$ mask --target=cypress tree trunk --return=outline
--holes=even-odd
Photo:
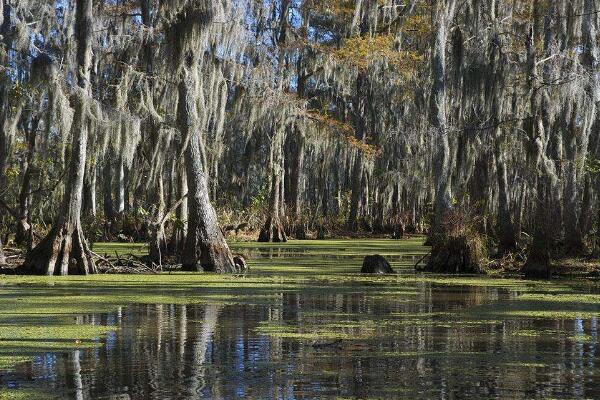
[[[283,158],[282,149],[283,143],[282,136],[282,132],[276,132],[272,142],[273,162],[270,171],[271,189],[270,196],[270,203],[269,210],[266,222],[260,232],[258,242],[287,242],[287,237],[283,225],[280,218],[281,212],[281,196],[282,156]]]
[[[298,128],[295,141],[295,154],[291,168],[291,178],[289,184],[291,196],[291,204],[290,206],[294,220],[295,230],[295,237],[298,239],[305,239],[306,237],[305,220],[304,222],[301,214],[302,204],[301,194],[302,190],[302,176],[304,165],[305,138]]]
[[[2,238],[0,236],[0,267],[4,266],[8,263],[7,262],[4,251],[2,242]]]
[[[584,251],[583,235],[580,230],[579,219],[580,215],[579,211],[580,207],[578,196],[578,171],[577,160],[578,156],[577,145],[577,140],[578,130],[575,122],[578,112],[578,108],[575,103],[571,116],[569,125],[567,128],[567,133],[566,153],[568,161],[566,167],[566,183],[564,199],[564,211],[563,222],[565,229],[565,250],[568,255],[581,255]]]
[[[10,150],[12,143],[12,138],[7,128],[6,119],[9,113],[7,88],[10,86],[4,82],[8,79],[3,73],[0,77],[1,81],[0,94],[0,179],[0,191],[7,187],[6,174],[10,157]],[[10,26],[10,17],[11,7],[6,0],[0,0],[0,34],[2,37],[2,45],[9,49],[11,44],[9,32]],[[6,52],[0,52],[0,65],[7,65],[7,61]]]
[[[116,191],[116,196],[115,196],[117,207],[117,214],[122,215],[125,211],[125,167],[123,159],[121,155],[118,160],[117,168]]]
[[[352,171],[352,190],[349,214],[347,224],[349,229],[354,230],[358,229],[358,222],[361,211],[361,201],[363,197],[363,188],[365,179],[363,178],[364,162],[362,151],[357,149],[354,164]],[[355,133],[356,138],[366,144],[366,122],[364,116],[366,112],[365,96],[363,94],[368,91],[368,83],[367,78],[363,72],[359,72],[357,79],[356,86],[357,93],[354,99],[355,107],[353,114]]]
[[[579,221],[579,230],[584,237],[588,235],[592,227],[592,189],[591,178],[586,175],[585,180],[582,203],[581,210],[581,215]]]
[[[8,167],[8,163],[10,150],[10,139],[7,134],[5,127],[0,122],[0,184],[0,188],[4,188],[2,190],[7,187],[6,172]],[[2,108],[6,108],[3,101],[1,102]],[[0,101],[4,100],[0,98]],[[5,111],[1,113],[5,114]]]
[[[584,51],[582,55],[582,63],[590,72],[589,77],[589,81],[586,86],[586,90],[591,98],[594,105],[591,112],[594,116],[588,129],[593,132],[597,123],[595,115],[600,107],[600,89],[598,84],[600,79],[596,73],[599,62],[598,56],[597,33],[597,6],[595,0],[584,0],[584,4],[582,24],[582,36],[584,44]],[[590,176],[586,174],[585,178],[585,183],[579,221],[578,232],[583,243],[592,226],[592,184]],[[579,157],[584,160],[593,147],[589,139],[585,141],[586,146],[582,150],[584,155]],[[582,174],[582,168],[578,171]],[[577,191],[577,185],[573,188]],[[575,247],[580,246],[577,242]]]
[[[158,186],[156,200],[158,205],[156,222],[150,225],[150,235],[149,256],[151,261],[158,265],[162,265],[162,259],[167,253],[167,245],[164,224],[165,211],[164,190],[164,186],[162,176],[162,174],[158,174]]]
[[[495,126],[495,140],[494,151],[496,167],[496,175],[498,191],[497,229],[498,235],[499,253],[502,254],[516,250],[516,235],[509,204],[508,181],[508,177],[505,150],[502,146],[505,144],[504,135],[501,125],[502,105],[502,97],[504,93],[504,83],[502,79],[504,71],[504,64],[505,60],[501,57],[501,39],[497,34],[494,38],[494,43],[491,54],[491,67],[494,72],[493,81],[491,88],[492,96],[492,107],[493,123]]]
[[[550,200],[549,185],[546,178],[540,178],[537,190],[539,198],[536,205],[535,218],[534,222],[535,228],[533,239],[526,263],[523,268],[523,272],[527,278],[540,278],[547,279],[551,277],[550,258],[550,248],[552,239],[549,233],[551,228],[552,220],[550,209]]]
[[[516,249],[516,237],[515,228],[512,219],[512,215],[510,211],[509,202],[507,172],[507,168],[504,154],[500,144],[497,140],[496,149],[496,164],[497,172],[498,194],[498,219],[497,224],[499,244],[499,251],[501,254],[513,251]]]
[[[15,242],[20,245],[21,245],[29,241],[31,233],[30,232],[31,227],[29,220],[31,200],[31,181],[33,170],[33,160],[35,153],[36,134],[39,122],[39,118],[34,118],[27,136],[28,151],[23,164],[23,179],[19,196],[18,217],[17,226],[15,238]]]
[[[111,183],[112,181],[112,171],[109,155],[107,154],[104,161],[104,165],[102,170],[103,180],[103,206],[104,216],[107,221],[114,220],[114,207],[112,197]]]
[[[89,172],[90,172],[84,181],[84,194],[83,203],[84,213],[89,216],[96,217],[97,213],[96,194],[96,187],[97,175],[96,166],[92,165]]]
[[[358,222],[360,210],[362,194],[363,170],[363,156],[361,152],[357,151],[355,162],[353,167],[352,178],[352,189],[350,207],[348,222],[348,227],[352,230],[356,230],[358,227]]]
[[[173,230],[172,240],[170,246],[172,253],[177,254],[182,254],[186,240],[188,228],[187,215],[188,217],[188,203],[187,196],[182,199],[180,206],[177,209],[177,218],[179,222]],[[179,196],[185,196],[188,192],[187,180],[185,170],[178,172]]]
[[[183,257],[183,269],[189,271],[208,271],[220,273],[231,273],[238,272],[229,248],[225,240],[217,220],[216,212],[209,200],[209,190],[207,176],[201,151],[200,132],[196,103],[197,97],[197,85],[198,63],[192,56],[185,67],[179,88],[178,123],[183,136],[189,138],[185,154],[185,160],[188,188],[189,213],[188,217],[189,229]]]
[[[88,111],[87,98],[90,92],[89,88],[93,26],[92,13],[93,7],[92,0],[76,0],[76,26],[78,77],[79,91],[75,99],[75,111],[72,129],[72,139],[68,178],[61,209],[48,235],[32,250],[28,254],[24,263],[19,269],[20,273],[47,275],[85,274],[96,273],[96,268],[92,256],[82,230],[80,216],[81,212],[83,184],[87,151],[88,132],[86,120]]]
[[[456,0],[437,0],[433,6],[433,21],[434,27],[433,50],[431,62],[432,86],[430,100],[430,120],[436,140],[436,152],[434,156],[434,180],[435,196],[433,204],[433,219],[429,239],[432,246],[431,256],[426,268],[431,271],[438,272],[461,273],[475,273],[480,271],[481,258],[484,256],[482,246],[475,233],[463,226],[453,226],[450,232],[447,225],[449,215],[452,210],[451,177],[451,157],[447,108],[446,61],[447,34],[448,28],[454,17],[456,6]],[[459,219],[455,224],[462,224]]]
[[[434,7],[434,34],[431,70],[433,82],[430,101],[431,115],[431,121],[434,128],[437,142],[434,167],[435,190],[433,232],[435,234],[442,234],[442,223],[445,215],[451,208],[450,177],[450,150],[447,121],[446,68],[446,54],[448,22],[453,18],[447,14],[446,6],[444,0],[436,0]]]
[[[549,278],[551,273],[550,268],[550,252],[552,236],[549,232],[550,227],[548,221],[551,216],[549,210],[552,206],[550,199],[550,180],[547,174],[543,151],[543,145],[545,137],[545,133],[541,115],[539,94],[534,85],[537,78],[536,35],[539,29],[539,0],[533,0],[531,7],[531,14],[533,18],[533,22],[530,27],[529,37],[526,43],[528,72],[527,76],[529,92],[530,112],[526,126],[526,130],[533,149],[530,155],[531,164],[536,172],[530,177],[530,181],[538,181],[535,186],[537,198],[536,197],[533,241],[530,247],[527,261],[523,267],[523,272],[526,277]]]
[[[7,90],[9,86],[5,84],[5,80],[9,79],[2,73],[0,76],[0,197],[3,196],[7,186],[7,176],[6,174],[9,163],[10,155],[10,150],[12,146],[12,139],[6,120],[9,112]],[[10,15],[11,7],[6,0],[0,0],[0,34],[2,37],[2,45],[7,48],[11,47],[8,33],[10,26]],[[6,264],[6,259],[5,257],[1,237],[0,239],[0,265]],[[6,65],[7,61],[6,52],[0,52],[0,65]],[[5,224],[5,213],[4,209],[0,208],[0,223]],[[0,231],[0,235],[4,232]]]

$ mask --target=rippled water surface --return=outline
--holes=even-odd
[[[427,398],[600,398],[600,374],[598,348],[599,293],[594,282],[537,282],[485,277],[447,277],[414,273],[412,266],[427,251],[417,241],[359,241],[295,242],[283,245],[236,244],[234,249],[251,257],[251,271],[246,277],[222,277],[214,275],[168,274],[147,277],[103,276],[84,278],[3,278],[0,296],[0,398],[151,399],[190,399]],[[389,276],[363,276],[358,273],[364,255],[379,253],[388,256],[398,274]],[[115,249],[107,245],[96,251],[111,252]]]

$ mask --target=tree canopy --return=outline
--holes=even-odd
[[[227,247],[224,234],[242,229],[255,230],[259,240],[271,241],[362,232],[372,234],[428,233],[432,249],[429,269],[468,272],[480,268],[483,259],[526,249],[525,274],[546,277],[551,257],[598,251],[600,215],[598,165],[600,161],[598,51],[598,1],[413,0],[1,0],[0,16],[0,236],[30,249],[21,271],[47,274],[92,273],[97,271],[88,240],[142,240],[151,243],[150,261],[159,264],[172,255],[187,269],[235,273],[240,267]]]

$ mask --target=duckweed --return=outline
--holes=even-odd
[[[263,340],[280,339],[308,349],[323,359],[340,357],[327,346],[365,358],[424,359],[441,358],[488,359],[490,352],[470,350],[458,344],[464,337],[476,342],[481,335],[499,334],[505,330],[513,341],[526,343],[534,338],[567,340],[576,343],[587,343],[593,339],[590,335],[530,326],[519,322],[540,319],[555,320],[600,317],[600,295],[578,283],[562,282],[528,281],[487,276],[444,276],[413,272],[414,262],[428,251],[418,238],[404,241],[376,240],[294,241],[284,244],[233,243],[233,250],[249,256],[250,272],[244,276],[235,276],[178,272],[143,275],[110,275],[51,277],[0,276],[0,369],[6,369],[44,352],[62,352],[101,345],[107,333],[119,329],[115,326],[102,326],[90,316],[109,313],[134,304],[253,306],[268,311],[269,319],[260,321],[251,331]],[[388,256],[397,274],[376,276],[358,274],[363,255],[377,253]],[[400,337],[426,337],[431,334],[432,342],[444,337],[456,338],[457,347],[451,350],[432,348],[418,350],[413,341],[399,343],[400,350],[385,345]],[[117,244],[96,244],[94,250],[101,254],[144,254],[148,248],[143,245]],[[545,365],[529,355],[517,361],[493,356],[507,365],[529,368]],[[301,306],[293,318],[287,316],[284,298],[295,302],[312,301]],[[205,324],[195,315],[189,318],[188,323]]]

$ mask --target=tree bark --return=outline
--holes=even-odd
[[[288,148],[291,154],[291,156],[285,158],[287,169],[288,183],[286,186],[286,202],[291,215],[294,220],[297,221],[301,219],[301,201],[302,171],[304,167],[304,156],[305,142],[306,140],[302,132],[296,128],[294,136],[290,141]]]
[[[8,162],[10,158],[10,150],[12,146],[12,136],[7,128],[7,118],[9,114],[10,108],[8,104],[7,88],[9,87],[4,81],[8,79],[3,73],[1,79],[3,80],[0,92],[0,145],[0,188],[6,188],[6,171],[8,167]],[[0,0],[0,34],[2,37],[3,46],[10,48],[11,42],[9,33],[10,25],[10,17],[11,7],[6,0]],[[0,65],[6,65],[8,61],[6,57],[6,52],[2,52],[3,55],[0,59]],[[20,116],[20,106],[18,111]]]
[[[358,223],[362,196],[363,178],[363,155],[361,151],[357,151],[352,174],[352,189],[350,207],[348,222],[348,227],[353,230],[358,229]]]
[[[579,221],[579,230],[583,236],[587,236],[592,228],[592,185],[590,176],[585,176],[585,180],[581,210],[581,215]]]
[[[363,189],[365,181],[363,176],[364,164],[364,155],[361,150],[356,150],[354,165],[352,171],[352,190],[349,214],[347,224],[349,229],[354,230],[358,229],[358,224],[361,212],[361,201],[363,197]],[[357,93],[354,100],[354,106],[353,115],[355,134],[356,138],[366,144],[366,122],[364,116],[366,112],[366,102],[364,94],[367,90],[368,85],[367,78],[362,71],[357,77],[356,88]]]
[[[1,231],[0,234],[0,267],[7,265],[7,262],[3,247],[1,235]]]
[[[157,215],[156,222],[151,224],[150,229],[150,237],[149,254],[150,260],[158,265],[162,265],[163,258],[167,253],[167,244],[164,226],[165,209],[164,192],[164,186],[162,176],[162,174],[158,174],[157,178],[158,180],[158,186],[156,198],[157,204],[157,209],[156,213]]]
[[[118,215],[123,215],[125,211],[125,167],[123,158],[119,155],[117,169],[116,189],[116,193],[115,197],[117,205],[117,209],[116,210]]]
[[[173,233],[170,245],[171,254],[180,254],[184,251],[184,247],[186,240],[188,228],[187,215],[188,217],[188,201],[186,196],[181,202],[176,211],[177,218],[177,222],[173,230]],[[179,165],[183,167],[181,171],[177,173],[178,179],[177,178],[178,192],[179,196],[185,196],[188,192],[187,180],[183,163]]]
[[[19,272],[29,274],[50,275],[85,274],[96,273],[96,268],[89,247],[82,230],[80,216],[81,212],[83,184],[87,151],[88,132],[86,120],[88,111],[88,105],[87,98],[90,94],[89,82],[90,77],[93,17],[93,0],[76,0],[76,26],[78,77],[78,92],[74,99],[75,105],[75,111],[72,129],[72,139],[68,178],[61,209],[48,235],[33,249],[29,252],[23,265],[19,268]]]
[[[501,126],[502,110],[502,98],[504,94],[504,82],[502,82],[505,61],[502,57],[502,49],[500,36],[496,35],[494,39],[494,43],[492,48],[490,64],[494,74],[491,87],[492,99],[492,122],[495,127],[494,144],[494,151],[496,167],[496,175],[498,191],[497,229],[498,235],[499,253],[504,254],[516,250],[516,235],[511,213],[510,206],[508,188],[508,177],[505,149],[502,147],[505,143],[505,138],[503,130]]]
[[[96,217],[97,213],[96,192],[97,173],[96,169],[96,165],[90,166],[89,176],[86,176],[84,183],[84,197],[83,201],[84,205],[84,213],[89,216]]]
[[[179,86],[178,124],[184,137],[188,138],[188,143],[185,152],[185,160],[188,188],[189,213],[188,217],[189,229],[183,259],[183,269],[189,271],[197,271],[201,270],[220,273],[234,273],[238,271],[229,248],[218,224],[216,212],[209,200],[209,190],[206,171],[201,151],[200,132],[196,102],[198,96],[196,90],[198,83],[198,63],[192,56],[189,63],[184,68]]]
[[[536,38],[539,27],[539,0],[534,0],[531,4],[531,13],[533,20],[530,25],[529,36],[526,43],[527,51],[527,83],[529,91],[530,114],[525,126],[531,145],[530,163],[534,172],[530,178],[531,183],[537,181],[537,185],[532,184],[536,192],[534,231],[532,243],[530,247],[527,261],[523,267],[523,271],[526,277],[549,278],[551,273],[550,268],[550,250],[552,237],[549,232],[550,227],[547,220],[550,216],[548,210],[552,206],[549,198],[550,192],[549,188],[551,184],[547,173],[543,151],[545,135],[541,114],[539,92],[535,87],[537,76]]]
[[[19,246],[26,243],[31,243],[31,227],[29,219],[30,207],[32,201],[31,190],[31,180],[33,172],[33,159],[35,154],[36,138],[39,122],[39,118],[33,118],[27,134],[27,140],[28,150],[23,165],[23,178],[19,198],[18,214],[19,218],[17,222],[15,241]]]
[[[536,205],[535,218],[535,228],[533,238],[526,262],[523,268],[524,275],[528,278],[538,278],[547,279],[551,277],[550,256],[550,248],[552,241],[549,233],[551,228],[552,218],[550,211],[550,198],[548,178],[542,177],[539,181],[537,190],[538,194],[538,200]]]
[[[577,147],[577,137],[579,133],[575,121],[578,114],[578,107],[575,103],[570,118],[570,122],[567,126],[566,143],[566,151],[567,161],[565,178],[566,184],[564,198],[564,204],[563,223],[565,230],[565,236],[564,241],[566,254],[571,255],[582,255],[585,248],[579,222],[580,216],[580,207],[578,195],[579,189],[577,160],[579,153]]]
[[[270,205],[267,219],[259,235],[258,242],[287,242],[287,237],[280,218],[281,214],[280,210],[281,192],[282,160],[283,132],[276,131],[272,142],[273,162],[270,171],[271,188],[270,199]]]
[[[107,154],[104,161],[104,165],[102,170],[103,180],[103,207],[104,217],[107,222],[113,221],[115,216],[115,211],[112,196],[112,192],[111,188],[112,182],[112,171],[110,159],[110,156]]]
[[[515,227],[512,218],[512,214],[510,210],[508,188],[507,169],[505,157],[504,153],[502,149],[496,149],[496,163],[497,173],[498,195],[498,219],[497,223],[499,247],[499,252],[502,254],[516,250],[516,236]],[[496,147],[501,147],[500,141],[497,141]]]
[[[455,5],[455,1],[450,1],[448,5],[444,0],[436,0],[434,8],[433,20],[434,26],[433,51],[431,65],[431,72],[433,81],[430,100],[430,109],[431,121],[434,128],[437,142],[434,167],[435,191],[433,232],[442,234],[441,229],[445,215],[451,208],[451,204],[450,149],[447,118],[446,69],[446,57],[447,35],[448,26],[453,18]]]

